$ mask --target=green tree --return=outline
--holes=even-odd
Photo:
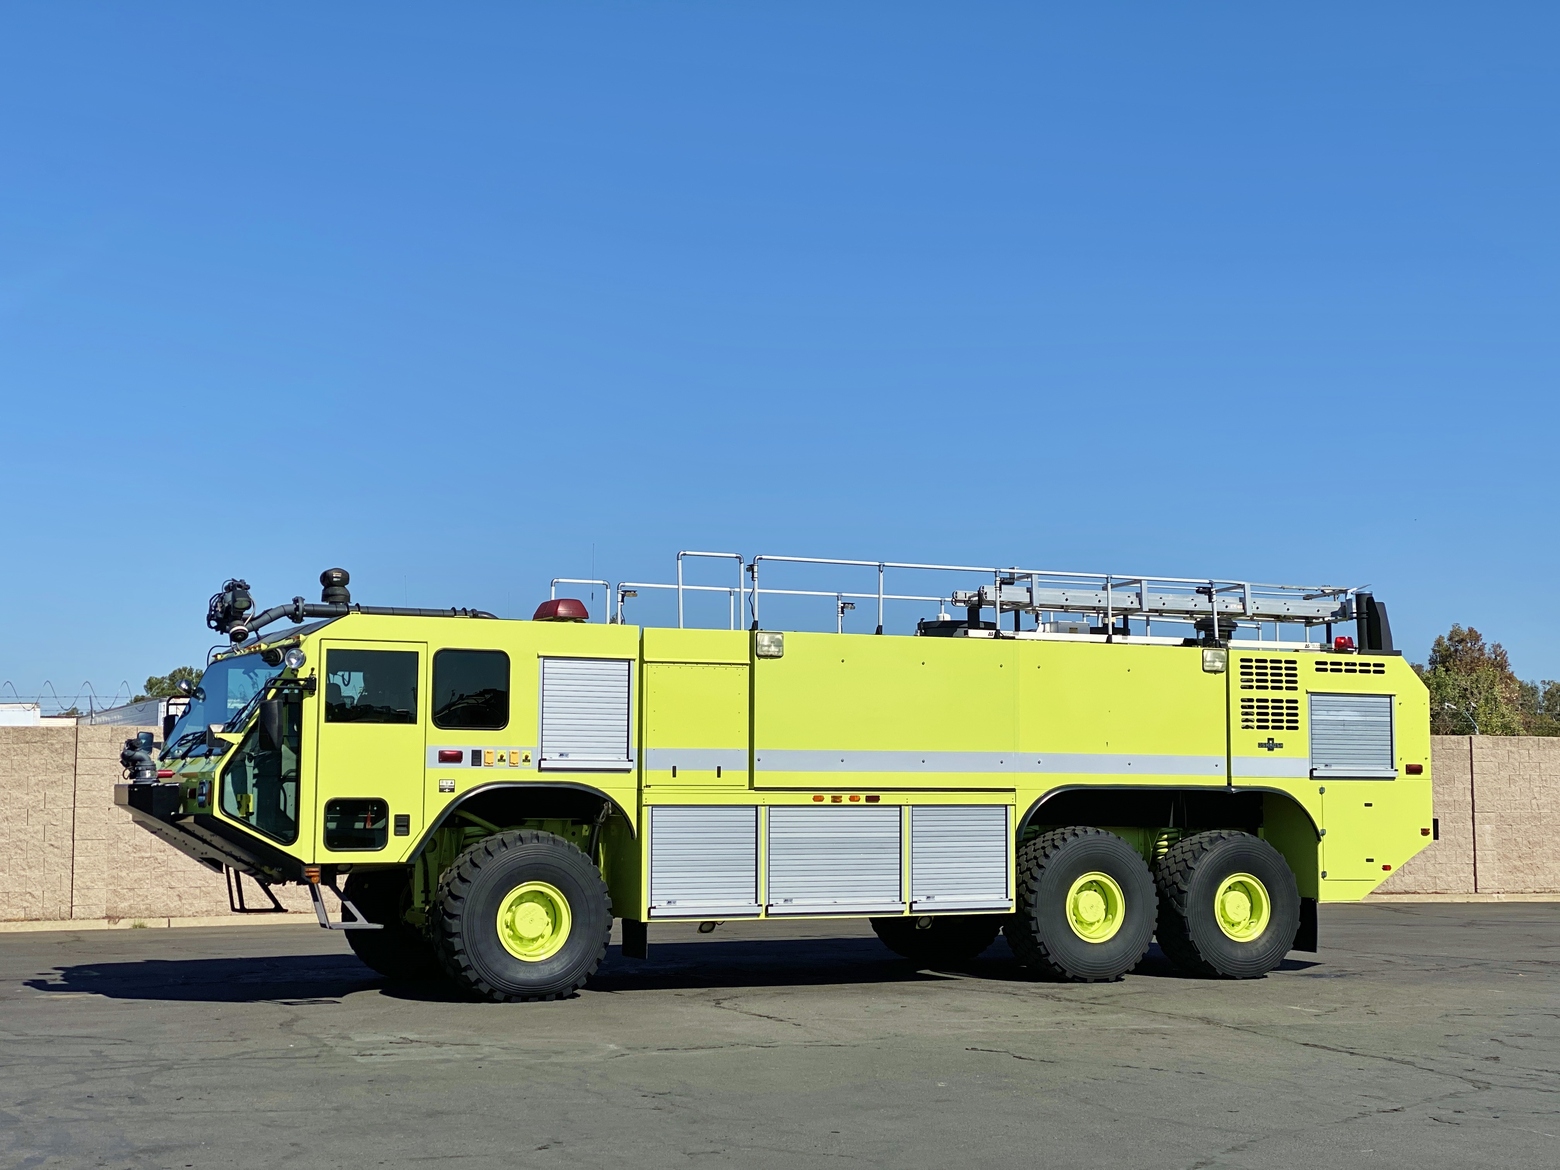
[[[1430,692],[1432,734],[1518,735],[1530,732],[1522,682],[1513,673],[1506,650],[1499,643],[1487,644],[1476,629],[1453,624],[1448,634],[1436,637],[1426,664],[1414,666]],[[1532,701],[1535,714],[1542,707],[1543,691]]]
[[[1527,734],[1545,736],[1560,736],[1560,683],[1553,680],[1542,680],[1536,683],[1520,682],[1520,693],[1523,716]]]
[[[167,698],[183,694],[177,685],[182,681],[187,681],[193,686],[201,677],[201,670],[193,666],[178,666],[164,676],[152,676],[147,678],[144,685],[144,693],[136,696],[131,702],[139,702],[153,698]]]

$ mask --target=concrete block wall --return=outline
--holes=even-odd
[[[118,757],[124,740],[136,733],[135,727],[82,726],[0,728],[0,921],[127,920],[229,916],[224,880],[141,829],[113,801],[113,787],[123,779]],[[313,916],[306,893],[290,886],[277,892],[287,908]],[[250,905],[266,903],[252,885]]]
[[[113,787],[120,779],[119,750],[134,728],[80,725],[60,727],[0,727],[0,921],[128,920],[229,915],[223,879],[142,831],[113,801]],[[1560,739],[1525,737],[1434,737],[1431,769],[1441,838],[1394,873],[1380,889],[1381,894],[1560,894]],[[289,909],[313,917],[304,891],[296,886],[277,891]]]
[[[50,727],[0,727],[0,878],[0,920],[71,918],[74,829],[76,726]]]
[[[1560,894],[1560,737],[1440,737],[1432,739],[1433,794],[1441,838],[1404,865],[1378,889],[1379,894]]]

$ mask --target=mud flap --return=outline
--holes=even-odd
[[[1315,898],[1301,898],[1299,922],[1292,949],[1315,954],[1318,950],[1318,904]]]

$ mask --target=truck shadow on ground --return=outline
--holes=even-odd
[[[873,938],[753,941],[741,940],[654,944],[647,960],[625,959],[614,945],[587,990],[596,993],[632,993],[638,991],[897,984],[971,978],[999,982],[1035,982],[1033,975],[1018,966],[1001,939],[978,959],[942,968],[928,968],[894,956]],[[92,994],[114,999],[217,1003],[277,1003],[289,1005],[333,1003],[356,992],[375,991],[392,998],[432,1002],[461,1002],[453,988],[443,983],[411,984],[390,982],[372,971],[351,954],[152,960],[82,964],[57,968],[54,975],[25,981],[24,986],[45,993]],[[1172,966],[1155,945],[1128,978],[1190,978]],[[1317,964],[1292,958],[1280,965],[1279,972],[1304,970]]]

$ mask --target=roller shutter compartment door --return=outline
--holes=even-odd
[[[634,767],[630,734],[630,664],[628,660],[543,658],[541,688],[540,768],[564,770],[627,771]]]
[[[650,809],[650,913],[652,917],[734,917],[759,914],[757,897],[758,811],[754,807],[655,806]]]
[[[1311,762],[1313,775],[1318,778],[1396,778],[1393,739],[1393,695],[1311,694],[1310,699],[1311,735]]]
[[[767,900],[770,914],[888,914],[904,912],[900,807],[893,806],[770,808],[768,813]]]
[[[1013,904],[1008,891],[1009,841],[1009,810],[1007,806],[922,806],[911,810],[911,908],[915,911],[958,910],[1011,910]]]

